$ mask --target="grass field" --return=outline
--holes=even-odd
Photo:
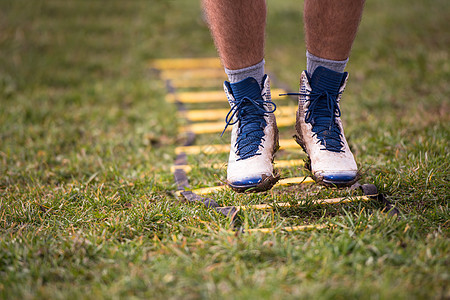
[[[447,0],[393,0],[367,1],[365,13],[348,68],[350,79],[342,105],[346,132],[363,173],[362,183],[374,183],[402,211],[399,219],[387,217],[375,203],[357,203],[328,207],[309,205],[293,210],[276,209],[272,215],[252,211],[240,215],[244,226],[254,228],[321,223],[334,225],[331,229],[289,233],[278,230],[270,234],[232,234],[228,219],[200,205],[183,203],[174,196],[175,184],[170,169],[175,156],[174,149],[180,140],[175,106],[164,101],[165,85],[148,67],[150,60],[158,58],[215,56],[215,49],[203,20],[198,0],[170,1],[0,0],[0,299],[148,298],[309,299],[450,299],[449,191],[450,87],[450,34],[448,23],[450,8]],[[305,64],[301,12],[302,3],[294,0],[269,1],[266,60],[268,68],[295,91],[299,75]],[[218,194],[216,200],[222,205],[230,205],[323,198],[348,192],[308,186],[249,196],[225,192]],[[218,176],[212,170],[189,174],[191,182],[201,184],[203,174],[214,184],[223,180],[223,169]],[[210,140],[228,142],[216,136]]]

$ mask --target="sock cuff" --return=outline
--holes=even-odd
[[[307,65],[307,70],[308,74],[312,75],[318,66],[322,66],[332,70],[336,72],[340,72],[340,73],[344,72],[344,70],[349,60],[349,58],[340,61],[336,60],[331,60],[318,57],[312,54],[308,51],[306,51]]]
[[[229,74],[233,75],[244,72],[248,72],[259,69],[259,68],[264,67],[265,63],[265,62],[264,58],[263,60],[256,64],[251,66],[239,69],[234,70],[226,68],[226,67],[224,68],[226,73]]]
[[[322,61],[328,63],[336,63],[338,64],[343,63],[347,63],[349,60],[349,58],[348,58],[344,60],[331,60],[315,56],[316,55],[312,54],[308,51],[306,51],[306,57],[309,59],[313,59],[318,61]]]
[[[264,69],[265,61],[263,58],[263,60],[256,64],[251,66],[239,69],[233,70],[229,69],[225,67],[225,73],[226,73],[228,77],[230,82],[232,83],[241,81],[249,77],[255,78],[260,84],[264,76]]]

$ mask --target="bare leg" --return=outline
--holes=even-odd
[[[232,120],[227,120],[227,125],[232,125],[230,154],[227,169],[227,184],[234,190],[238,192],[253,192],[269,190],[280,178],[273,170],[273,159],[278,143],[278,131],[276,127],[275,117],[272,110],[273,104],[270,98],[268,77],[264,77],[264,45],[266,17],[266,0],[202,0],[204,9],[215,44],[217,48],[229,80],[224,83],[224,89],[231,106]]]
[[[202,0],[203,6],[209,25],[210,29],[223,64],[228,69],[234,70],[249,67],[261,62],[264,57],[264,41],[266,18],[266,5],[265,0]]]
[[[364,0],[305,0],[304,17],[307,49],[310,55],[307,56],[307,72],[302,73],[300,81],[299,108],[297,115],[296,127],[300,143],[310,159],[311,172],[316,181],[325,185],[340,187],[349,186],[358,179],[358,167],[345,138],[339,109],[341,93],[345,87],[347,74],[343,72],[353,44],[361,17]],[[313,72],[313,67],[317,67]]]
[[[307,50],[314,55],[325,59],[334,60],[344,60],[348,58],[355,38],[358,26],[360,22],[364,4],[364,0],[305,0],[304,5],[304,18]]]

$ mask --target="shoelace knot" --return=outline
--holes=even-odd
[[[342,134],[336,119],[341,116],[341,112],[337,100],[341,92],[337,93],[330,93],[326,91],[315,92],[311,90],[307,90],[306,93],[293,93],[279,94],[282,95],[292,95],[310,97],[305,100],[309,102],[305,117],[305,122],[312,124],[312,130],[320,143],[326,148],[320,149],[336,152],[344,152],[343,148],[344,144],[341,138]]]
[[[238,129],[236,143],[235,145],[237,149],[236,154],[240,157],[236,160],[246,159],[255,155],[260,155],[260,153],[256,153],[264,140],[264,130],[267,124],[264,117],[276,110],[276,105],[271,101],[265,101],[261,99],[253,99],[246,97],[239,100],[231,101],[231,108],[225,119],[226,125],[221,135],[221,137],[229,125],[238,124]],[[268,105],[273,105],[273,109],[267,111],[265,107]]]

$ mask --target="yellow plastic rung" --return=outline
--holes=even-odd
[[[210,154],[225,153],[230,151],[230,145],[228,144],[219,144],[215,145],[204,145],[184,146],[176,147],[175,152],[177,155],[181,153],[185,153],[189,155],[204,153],[206,154]]]
[[[200,92],[185,92],[177,93],[176,97],[180,102],[187,103],[198,103],[217,102],[221,102],[226,103],[227,99],[225,93],[222,91],[202,91]],[[166,102],[175,102],[175,95],[169,93],[166,98]]]
[[[276,160],[275,163],[275,168],[295,167],[304,165],[304,161],[300,159],[296,159],[298,160]],[[215,163],[213,164],[202,164],[198,167],[203,168],[211,168],[217,170],[222,169],[226,169],[226,163]],[[181,169],[187,173],[191,172],[194,167],[189,165],[176,165],[171,167],[171,172],[174,173],[176,169]]]
[[[323,204],[321,205],[329,204],[346,203],[358,201],[371,201],[370,196],[355,196],[353,197],[344,197],[328,199],[322,199],[306,201],[302,201],[295,203],[282,202],[278,203],[265,204],[261,204],[246,206],[236,206],[237,210],[270,210],[276,207],[291,207],[300,205],[308,203],[315,204]]]
[[[150,67],[163,70],[172,69],[180,69],[184,70],[187,69],[210,68],[219,68],[223,73],[223,68],[221,63],[218,58],[175,58],[171,59],[160,59],[154,60],[150,62]]]
[[[312,183],[315,181],[310,177],[304,176],[301,177],[294,177],[282,179],[277,182],[277,184],[275,184],[275,187],[280,186],[286,186],[295,184]]]
[[[196,134],[201,134],[221,132],[224,131],[225,123],[221,121],[222,122],[212,122],[196,123],[185,126],[181,128],[181,133],[188,132],[192,132]],[[290,126],[295,124],[295,116],[291,117],[281,117],[277,119],[277,127],[283,127]],[[233,128],[231,126],[227,127],[227,131],[229,131]]]
[[[207,79],[209,80],[213,78],[220,79],[218,78],[225,80],[226,78],[225,74],[223,69],[191,69],[189,70],[165,70],[161,71],[160,75],[162,79],[167,80],[188,80],[192,79],[196,80],[203,79]]]
[[[304,161],[303,159],[295,159],[291,160],[275,160],[274,168],[283,168],[292,167],[303,166],[305,162]]]
[[[205,121],[220,120],[224,120],[226,116],[230,109],[212,109],[210,110],[190,110],[179,114],[187,118],[191,121]],[[277,118],[285,116],[295,116],[297,108],[297,106],[277,106],[275,113]],[[278,118],[277,121],[278,123]]]
[[[229,110],[230,109],[209,109],[205,110],[190,110],[186,112],[180,112],[178,113],[180,117],[186,117],[188,120],[193,121],[205,121],[220,120],[224,120]]]
[[[176,166],[171,166],[171,172],[173,173],[177,170],[182,170],[187,173],[191,172],[192,171],[192,167],[189,165],[174,165]]]
[[[187,126],[183,126],[180,131],[182,132],[180,133],[191,132],[197,134],[214,133],[223,131],[225,126],[223,122],[206,122],[204,123],[194,123]],[[227,131],[231,130],[230,125],[227,129]]]
[[[176,98],[183,103],[202,103],[217,102],[221,102],[226,103],[227,99],[224,91],[220,90],[221,91],[212,91],[190,92],[181,92],[176,94]],[[271,99],[278,99],[279,96],[277,95],[280,94],[285,93],[285,91],[281,89],[274,89],[271,93],[275,96]],[[167,94],[166,101],[171,102],[175,102],[175,95],[171,94]],[[286,97],[280,99],[287,99]]]
[[[283,231],[291,232],[298,231],[307,231],[317,229],[321,229],[329,227],[328,225],[318,224],[314,224],[310,225],[306,225],[294,226],[283,227],[278,229],[274,228],[254,228],[246,230],[244,231],[247,232],[252,233],[256,232],[265,233],[272,233],[278,230]]]
[[[294,177],[290,178],[286,178],[278,181],[274,186],[274,188],[296,184],[311,183],[315,181],[312,178],[308,177]],[[226,185],[222,185],[220,186],[216,186],[203,188],[192,190],[192,192],[198,195],[205,195],[220,191],[221,191],[228,188],[228,186]],[[177,192],[178,197],[179,196],[181,192]]]
[[[222,186],[217,186],[202,188],[196,189],[191,191],[194,193],[198,195],[205,195],[210,194],[212,193],[221,191],[228,188],[228,186],[226,185],[220,185]]]
[[[212,154],[225,153],[230,151],[230,144],[217,144],[215,145],[204,145],[184,146],[176,147],[175,152],[176,154],[185,153],[189,155],[204,153],[207,154]],[[292,139],[279,139],[280,149],[294,149],[299,148],[299,145]]]
[[[212,88],[216,88],[221,87],[225,78],[209,78],[211,79],[202,78],[198,79],[194,78],[189,79],[183,78],[173,78],[169,81],[171,81],[172,86],[178,89],[183,88],[199,88],[203,89]]]
[[[222,169],[226,169],[226,163],[215,163],[213,164],[202,164],[198,167],[203,168],[210,168],[216,170]],[[171,167],[171,171],[173,174],[175,170],[180,169],[186,172],[187,173],[191,172],[194,167],[189,165],[176,165]]]

